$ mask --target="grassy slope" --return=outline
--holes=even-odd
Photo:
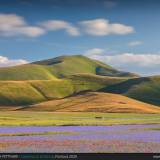
[[[143,101],[147,103],[149,103],[160,106],[160,76],[155,76],[151,77],[148,77],[132,79],[126,81],[118,84],[107,87],[104,88],[103,91],[109,92],[122,94],[132,98],[134,98],[138,100]]]
[[[156,106],[151,105],[132,99],[121,95],[115,94],[106,93],[92,92],[86,92],[88,93],[79,94],[75,96],[62,99],[58,100],[54,100],[30,106],[31,107],[23,108],[19,109],[21,110],[34,111],[48,111],[67,112],[98,112],[117,113],[160,113],[160,108]]]
[[[85,112],[81,113],[70,112],[66,113],[62,112],[61,113],[55,112],[36,112],[36,115],[35,112],[21,111],[7,111],[5,112],[0,112],[0,126],[51,126],[58,125],[62,126],[71,125],[87,125],[91,126],[96,125],[100,126],[104,125],[108,125],[121,124],[119,125],[126,124],[149,124],[160,123],[160,114],[143,114],[123,113],[93,113],[95,112],[89,113]],[[102,119],[98,119],[95,117],[102,117]]]
[[[10,82],[4,81],[6,82],[0,82],[0,104],[3,105],[15,105],[30,104],[42,101],[46,100],[45,99],[41,93],[40,93],[32,87],[32,86],[25,82]]]
[[[74,87],[75,92],[77,93],[81,91],[88,91],[86,90],[94,91],[98,90],[107,86],[121,82],[126,80],[126,78],[114,77],[99,76],[97,75],[91,74],[87,74],[83,73],[85,74],[77,74],[70,76],[67,77],[68,80],[70,80]]]
[[[58,79],[53,75],[43,66],[31,64],[26,64],[28,65],[24,65],[16,66],[12,67],[0,68],[0,80],[41,80]]]
[[[41,81],[37,80],[38,81],[10,81],[0,82],[0,88],[1,86],[0,93],[0,102],[1,106],[6,105],[17,105],[15,106],[22,105],[26,105],[40,102],[55,98],[61,98],[69,95],[73,93],[73,88],[68,81],[46,80]]]
[[[40,80],[20,81],[0,81],[0,88],[1,86],[0,93],[0,106],[21,105],[26,105],[36,103],[43,101],[48,101],[46,100],[61,98],[66,97],[79,92],[89,90],[94,91],[109,85],[111,83],[117,83],[123,80],[125,80],[124,79],[102,77],[96,77],[94,81],[87,80],[85,76],[84,80],[82,75],[81,79],[77,79],[73,77],[68,79],[54,80]],[[94,79],[91,77],[94,75],[88,75],[88,78]],[[102,83],[99,83],[101,79]]]
[[[61,78],[61,77],[65,77],[69,75],[77,74],[82,73],[87,73],[101,75],[116,76],[118,76],[116,75],[125,77],[130,76],[132,77],[137,76],[128,72],[125,76],[123,72],[118,71],[110,66],[98,61],[90,59],[84,56],[80,55],[75,55],[73,56],[62,56],[55,58],[37,62],[33,63],[36,64],[46,66],[48,66],[48,70],[54,75]]]
[[[2,86],[0,92],[0,105],[24,105],[31,104],[55,98],[62,98],[76,93],[85,90],[96,90],[104,87],[111,83],[117,83],[118,79],[112,81],[114,82],[109,82],[111,78],[101,77],[96,76],[96,69],[99,65],[108,70],[106,71],[117,71],[112,68],[100,62],[95,61],[83,56],[64,56],[56,58],[50,60],[42,61],[35,63],[18,66],[12,67],[0,68],[0,85]],[[71,76],[72,74],[76,74],[76,76],[68,77],[68,79],[59,79],[55,77],[60,77]],[[84,76],[77,76],[78,73],[89,74]]]
[[[50,71],[55,75],[58,77],[63,77],[77,73],[91,73],[95,74],[96,73],[95,68],[96,68],[96,64],[92,61],[88,59],[83,58],[85,57],[78,56],[80,57],[76,57],[72,56],[74,57],[67,57],[61,58],[61,57],[59,58],[63,61],[60,63],[56,64],[51,67],[50,66]]]
[[[80,56],[63,56],[52,59],[47,60],[25,65],[18,66],[5,68],[0,68],[0,85],[2,86],[0,92],[0,105],[13,105],[32,104],[38,102],[55,98],[62,98],[79,92],[85,90],[89,90],[93,91],[100,90],[110,92],[123,94],[130,97],[146,102],[157,105],[160,105],[160,77],[138,78],[133,78],[135,75],[133,74],[121,72],[118,71],[113,68],[98,61],[92,60],[86,57],[78,55]],[[16,81],[17,79],[21,84],[23,80],[27,80],[23,86],[12,81]],[[132,79],[127,80],[128,76],[132,76]],[[111,75],[106,77],[101,75]],[[57,79],[61,77],[66,79]],[[3,81],[7,81],[6,82],[5,86]],[[36,80],[34,82],[28,80]],[[114,77],[118,75],[118,78]],[[44,81],[48,79],[50,81]],[[100,74],[101,76],[96,75]]]
[[[10,67],[0,68],[0,80],[49,80],[53,79],[60,78],[75,74],[81,73],[96,74],[100,75],[119,76],[125,77],[129,76],[133,77],[136,75],[129,73],[125,73],[118,71],[115,69],[109,66],[98,61],[92,60],[86,57],[79,55],[75,55],[77,56],[63,56],[47,60],[35,62],[31,64],[27,64],[18,66]]]
[[[72,84],[73,83],[69,83],[71,82],[67,80],[59,80],[57,81],[51,80],[47,81],[30,81],[30,84],[39,92],[47,99],[62,98],[70,95],[74,93],[74,88]]]
[[[51,72],[58,77],[63,77],[74,74],[81,73],[89,73],[96,74],[96,66],[97,68],[100,64],[97,62],[86,57],[78,55],[74,56],[62,56],[55,58],[47,60],[36,62],[34,64],[42,65],[44,66],[48,66],[48,68],[50,71]],[[114,70],[114,69],[107,65],[103,65],[103,67],[104,67],[110,71]]]

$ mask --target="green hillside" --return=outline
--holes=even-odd
[[[7,106],[14,105],[16,106],[33,104],[49,100],[62,98],[77,94],[77,93],[87,91],[99,91],[115,93],[122,94],[129,97],[142,101],[156,105],[160,105],[160,76],[148,77],[139,77],[135,74],[127,72],[122,72],[115,69],[99,61],[90,59],[86,57],[79,55],[73,56],[63,56],[55,58],[42,61],[38,61],[33,63],[19,66],[0,68],[0,106]]]
[[[11,67],[0,68],[0,88],[1,86],[0,95],[0,106],[4,106],[17,105],[15,106],[32,104],[47,100],[67,97],[78,93],[82,91],[95,91],[110,85],[126,80],[128,77],[116,78],[115,75],[122,73],[118,71],[109,66],[98,61],[92,60],[88,58],[83,56],[78,55],[76,56],[63,56],[47,60],[35,62],[34,63],[17,66]],[[99,76],[101,70],[111,76]]]
[[[121,78],[107,77],[103,77],[99,78],[99,76],[96,77],[94,82],[94,76],[92,75],[88,75],[88,81],[85,74],[85,78],[78,79],[73,77],[67,78],[69,79],[55,80],[40,80],[20,81],[0,81],[0,106],[8,106],[12,105],[16,106],[23,105],[34,104],[43,101],[45,101],[53,99],[57,99],[67,97],[78,93],[82,91],[86,91],[90,90],[91,91],[95,91],[105,87],[106,86],[120,82],[126,80]],[[92,79],[92,81],[89,80]]]
[[[47,66],[47,68],[51,73],[57,77],[61,78],[66,76],[71,75],[82,73],[87,73],[99,75],[112,76],[116,77],[119,76],[130,77],[134,77],[138,75],[126,72],[122,72],[115,69],[110,66],[98,61],[90,59],[84,56],[80,55],[75,55],[73,56],[62,56],[55,58],[42,61],[35,62],[32,64]]]
[[[96,74],[96,69],[100,66],[101,66],[109,71],[108,72],[116,71],[116,70],[107,65],[104,65],[100,64],[96,61],[90,59],[86,57],[79,55],[75,55],[77,56],[62,56],[55,58],[42,61],[32,63],[35,64],[46,66],[48,66],[48,68],[52,74],[56,75],[56,76],[61,78],[62,77],[79,73],[89,73]]]
[[[134,77],[138,75],[136,75],[131,73],[119,71],[107,65],[95,60],[92,60],[86,57],[80,55],[77,55],[73,56],[63,56],[47,60],[34,62],[30,64],[27,64],[18,66],[10,67],[0,68],[0,80],[50,80],[59,78],[63,78],[67,76],[76,74],[81,73],[88,73],[92,74],[99,75],[118,77]]]
[[[30,104],[43,101],[45,100],[44,96],[33,87],[29,84],[26,82],[10,82],[4,81],[6,82],[0,82],[0,104],[1,106],[6,105],[4,106],[11,105],[15,105],[17,106],[25,104]]]
[[[25,65],[16,66],[12,67],[0,68],[0,80],[41,80],[58,79],[53,75],[43,66],[31,64],[27,64]]]
[[[132,98],[134,98],[138,100],[160,106],[160,76],[153,76],[151,77],[144,77],[140,78],[130,79],[124,82],[119,83],[114,85],[108,86],[102,89],[102,91],[116,93],[122,94]]]

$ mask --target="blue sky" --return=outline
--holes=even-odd
[[[126,0],[64,0],[0,0],[0,67],[15,65],[27,62],[50,58],[62,55],[79,54],[83,54],[91,58],[101,60],[119,69],[129,71],[136,72],[143,75],[149,75],[160,74],[159,68],[160,66],[160,47],[159,43],[160,31],[160,9],[159,11],[160,4],[159,0],[136,0],[132,1]]]

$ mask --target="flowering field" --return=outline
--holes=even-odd
[[[61,152],[98,152],[96,153],[105,152],[160,152],[160,124],[151,124],[149,125],[125,125],[103,126],[52,126],[44,127],[30,126],[4,127],[0,127],[0,152]]]

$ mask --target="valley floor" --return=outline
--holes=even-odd
[[[147,114],[125,113],[106,113],[84,112],[52,112],[18,111],[0,111],[0,152],[22,153],[31,152],[33,153],[38,152],[38,153],[45,152],[49,153],[50,152],[64,153],[68,152],[72,153],[85,152],[104,153],[131,152],[152,153],[156,152],[160,152],[160,114]]]
[[[108,113],[88,112],[49,112],[19,111],[1,111],[0,114],[0,126],[105,126],[109,125],[128,124],[160,124],[160,114],[146,114],[126,113]]]

